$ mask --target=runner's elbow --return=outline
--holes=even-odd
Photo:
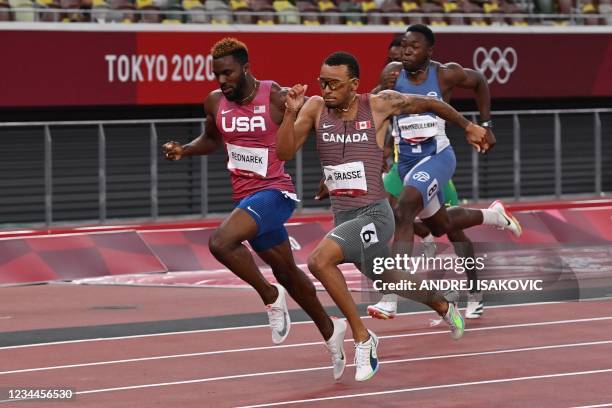
[[[294,155],[294,153],[293,153],[287,149],[277,149],[277,158],[283,161],[288,161],[293,159]]]

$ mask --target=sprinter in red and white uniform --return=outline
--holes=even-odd
[[[343,320],[331,320],[318,300],[313,283],[295,263],[284,224],[294,211],[297,199],[291,177],[285,172],[284,163],[276,155],[276,133],[284,115],[286,90],[272,81],[259,81],[251,74],[247,46],[234,38],[225,38],[215,44],[212,50],[214,73],[221,88],[210,93],[205,101],[206,125],[204,133],[186,145],[170,141],[162,147],[168,160],[178,160],[185,156],[209,155],[224,145],[228,156],[227,167],[230,172],[234,199],[237,206],[210,238],[209,245],[212,254],[235,274],[249,284],[257,291],[267,308],[274,343],[278,344],[284,341],[290,330],[290,319],[285,298],[285,289],[314,321],[322,335],[332,356],[334,378],[341,378],[345,365],[343,342],[346,324]],[[262,275],[247,247],[241,243],[245,240],[272,269],[279,284],[271,284]]]

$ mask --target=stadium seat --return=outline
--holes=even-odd
[[[322,0],[317,3],[318,8],[321,13],[321,17],[324,25],[337,25],[341,24],[342,20],[339,9],[333,1],[329,0]]]
[[[110,3],[109,3],[111,10],[108,14],[109,20],[115,22],[123,22],[127,23],[134,22],[136,19],[135,5],[129,0],[110,0]]]
[[[4,1],[0,1],[0,21],[13,21],[13,17],[9,3]]]
[[[188,11],[186,18],[186,22],[190,24],[205,24],[210,22],[210,16],[206,11],[203,4],[198,0],[183,0],[182,5],[184,10]]]
[[[158,0],[154,0],[155,4],[163,10],[163,14],[161,14],[162,24],[181,24],[186,21],[185,13],[181,3],[175,0],[163,0],[163,3]],[[164,8],[160,5],[165,4],[168,6]]]
[[[461,4],[455,1],[444,1],[441,5],[444,11],[448,16],[448,20],[451,25],[465,25],[465,20],[462,14],[464,12],[463,8]]]
[[[419,3],[412,0],[405,0],[401,2],[401,6],[404,13],[422,13],[423,11]],[[408,24],[420,24],[424,23],[424,18],[419,15],[409,15],[407,21]]]
[[[275,10],[273,6],[266,0],[251,0],[251,6],[254,12],[258,13],[255,17],[255,21],[257,25],[275,25]]]
[[[36,16],[34,10],[34,5],[32,0],[9,0],[8,3],[11,9],[30,9],[29,11],[13,11],[12,13],[14,21],[31,22],[36,20]]]
[[[384,0],[380,7],[381,12],[389,14],[386,18],[387,25],[400,26],[406,25],[400,13],[403,13],[402,9],[399,5],[396,0]]]
[[[608,25],[612,25],[612,0],[600,0],[598,5],[598,9],[599,13],[604,15],[604,23]]]
[[[61,22],[61,7],[58,3],[48,2],[44,2],[48,4],[41,4],[41,2],[37,2],[36,7],[38,10],[38,21],[45,22]]]
[[[529,11],[517,4],[512,0],[499,0],[501,10],[506,14],[524,14]],[[519,17],[507,16],[506,21],[513,25],[519,26],[524,25],[528,25],[528,24],[524,17]]]
[[[301,16],[302,20],[302,24],[312,26],[316,25],[320,25],[318,14],[318,7],[308,1],[300,0],[296,2],[296,6]]]
[[[555,12],[554,7],[554,0],[535,0],[534,3],[535,3],[535,7],[537,12],[547,14],[551,14]]]
[[[361,6],[362,12],[366,13],[366,24],[371,25],[381,25],[385,23],[385,18],[381,14],[381,10],[378,5],[374,0],[367,1],[362,1]]]
[[[491,24],[498,25],[502,25],[506,24],[505,19],[503,15],[505,11],[502,6],[498,0],[492,0],[486,2],[482,4],[482,12],[488,15],[488,19]],[[480,26],[483,25],[482,22],[478,22]],[[486,19],[485,22],[486,25]]]
[[[300,19],[299,14],[296,6],[287,0],[277,0],[273,2],[273,6],[276,11],[276,13],[279,24],[300,24]]]
[[[161,22],[161,12],[159,8],[154,4],[152,0],[137,0],[137,9],[140,11],[139,16],[139,23],[146,23],[155,24]]]
[[[379,8],[377,4],[374,0],[364,0],[360,2],[361,10],[362,12],[366,13],[371,12],[375,10],[378,10]]]
[[[421,5],[421,10],[425,13],[443,13],[444,11],[440,5],[435,3],[426,2]],[[442,16],[430,16],[429,19],[429,24],[433,26],[444,26],[449,25]]]
[[[81,5],[80,0],[60,0],[60,7],[67,12],[62,13],[60,19],[63,22],[82,22],[88,20],[89,14],[87,19],[80,11]]]
[[[337,9],[336,5],[333,1],[329,0],[321,0],[317,2],[317,6],[319,10],[319,11],[324,12],[329,11],[327,10]]]
[[[229,4],[232,11],[233,11],[234,21],[237,24],[253,24],[253,17],[252,15],[253,9],[247,0],[230,0]]]
[[[350,1],[341,1],[338,6],[341,12],[345,14],[350,13],[350,15],[345,15],[345,23],[348,25],[363,25],[363,22],[361,20],[361,15],[362,11],[360,5],[354,2]]]
[[[90,18],[92,22],[104,23],[109,21],[109,17],[110,7],[104,0],[94,0],[91,10],[91,18]]]
[[[323,24],[328,25],[338,25],[342,24],[343,18],[338,8],[332,8],[334,9],[329,9],[321,14],[323,22]]]
[[[225,2],[221,0],[207,0],[205,4],[205,8],[210,14],[211,18],[210,23],[213,24],[229,24],[232,20],[231,9],[229,5]]]

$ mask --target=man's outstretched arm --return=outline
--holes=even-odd
[[[276,147],[276,154],[279,159],[285,161],[291,160],[304,143],[310,131],[314,128],[317,109],[317,105],[316,98],[312,97],[305,102],[305,95],[306,87],[301,85],[295,85],[286,94],[285,110],[282,122],[277,132]]]
[[[456,124],[465,130],[468,141],[476,150],[480,151],[484,148],[485,136],[486,130],[468,120],[464,117],[451,106],[444,102],[434,98],[419,95],[407,94],[403,94],[394,91],[386,90],[372,97],[373,106],[385,119],[392,115],[413,114],[432,112],[449,122]]]
[[[216,125],[215,118],[218,104],[212,93],[207,98],[204,104],[204,108],[206,116],[206,120],[204,132],[188,144],[182,145],[178,142],[172,141],[165,143],[162,147],[166,159],[171,160],[179,160],[183,157],[187,156],[202,155],[207,155],[214,152],[223,145],[222,137]]]

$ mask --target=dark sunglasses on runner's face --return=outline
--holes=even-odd
[[[319,85],[322,90],[329,86],[330,90],[334,91],[341,87],[344,84],[349,82],[354,78],[351,78],[346,81],[335,80],[335,79],[330,80],[319,78],[317,78]]]

